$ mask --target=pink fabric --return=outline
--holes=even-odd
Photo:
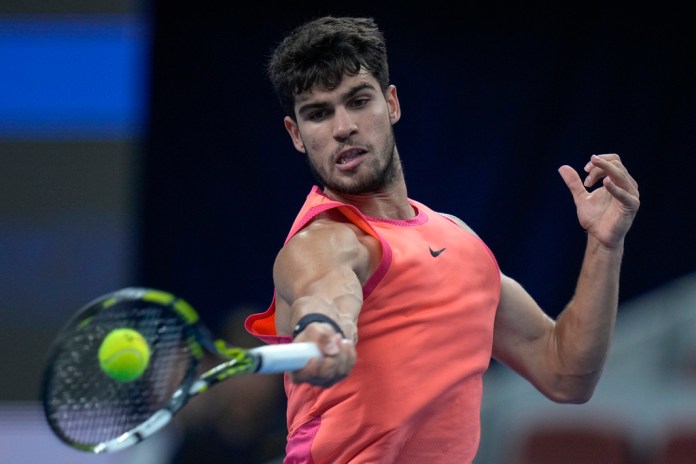
[[[289,441],[286,448],[286,456],[284,460],[284,464],[313,464],[311,453],[311,446],[319,430],[321,422],[321,417],[316,417],[300,427],[296,431],[292,441]]]
[[[493,254],[478,237],[420,203],[409,200],[418,213],[412,221],[390,221],[366,217],[353,207],[328,199],[315,187],[298,215],[288,240],[318,214],[334,208],[365,232],[382,243],[382,256],[378,270],[363,288],[364,302],[358,321],[358,359],[351,373],[346,379],[327,389],[292,383],[286,375],[285,384],[288,401],[288,463],[336,464],[363,463],[397,464],[414,462],[420,464],[471,463],[479,444],[482,377],[490,362],[494,318],[500,295],[500,273]],[[274,332],[275,303],[265,313],[250,316],[246,326],[254,336],[277,343],[285,341]]]

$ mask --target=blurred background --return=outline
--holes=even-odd
[[[585,242],[571,198],[556,169],[566,163],[580,171],[592,153],[618,152],[641,187],[641,210],[626,242],[617,337],[603,378],[593,400],[582,406],[555,406],[494,361],[486,376],[480,464],[512,463],[528,449],[528,440],[542,424],[558,430],[603,424],[602,436],[617,434],[634,462],[653,462],[672,432],[696,429],[696,342],[696,247],[694,243],[694,150],[696,146],[696,36],[686,14],[672,7],[551,6],[457,5],[357,2],[335,7],[326,2],[266,3],[221,9],[183,8],[169,2],[0,0],[0,373],[0,463],[185,462],[187,436],[201,436],[201,418],[193,412],[156,438],[129,454],[93,457],[64,448],[49,434],[37,403],[43,359],[54,335],[76,309],[101,294],[130,285],[163,288],[189,300],[218,335],[253,345],[238,330],[242,314],[266,309],[272,295],[271,266],[296,213],[314,181],[286,135],[279,106],[263,71],[267,57],[284,34],[305,20],[325,14],[374,16],[388,40],[392,82],[397,86],[403,114],[395,129],[411,197],[463,219],[490,245],[503,271],[522,283],[552,317],[558,314],[572,294]],[[239,444],[222,437],[200,448],[194,456],[226,455],[228,462],[265,462],[283,451],[283,397],[277,378],[262,387],[229,386],[220,396],[267,387],[267,402],[260,401],[256,435]],[[197,410],[220,410],[212,403]]]

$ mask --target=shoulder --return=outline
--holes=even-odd
[[[474,230],[470,227],[463,221],[457,217],[453,215],[446,213],[439,212],[438,214],[439,214],[450,220],[462,228],[469,232],[478,237],[478,236]]]
[[[322,213],[314,219],[307,225],[296,233],[287,243],[285,247],[307,246],[305,245],[320,246],[323,244],[332,245],[342,244],[343,245],[355,245],[359,243],[359,237],[364,234],[358,227],[347,221],[340,218],[333,214]]]
[[[300,264],[320,260],[324,262],[337,262],[344,260],[347,256],[358,252],[359,242],[355,234],[347,224],[321,218],[317,218],[294,234],[279,251],[276,260],[276,266],[280,263],[296,263]]]
[[[364,232],[358,227],[352,223],[325,215],[321,215],[294,235],[279,252],[274,267],[278,269],[302,269],[306,272],[307,266],[314,266],[318,269],[328,267],[342,268],[346,267],[352,269],[361,281],[365,282],[379,262],[380,254],[380,245],[378,241]]]

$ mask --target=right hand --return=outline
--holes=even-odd
[[[327,388],[344,379],[351,371],[356,361],[357,355],[354,343],[338,334],[330,324],[316,322],[310,324],[295,338],[294,342],[315,342],[322,353],[322,357],[313,359],[303,368],[290,373],[290,379],[295,383],[306,383],[316,386]]]

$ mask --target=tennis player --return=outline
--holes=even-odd
[[[552,401],[577,404],[588,401],[600,377],[612,334],[617,309],[620,266],[626,234],[639,207],[638,186],[616,154],[592,155],[584,168],[584,179],[569,165],[558,169],[574,200],[580,225],[587,231],[587,244],[574,295],[556,320],[551,319],[517,282],[503,274],[486,244],[461,219],[437,212],[409,197],[392,127],[402,116],[397,90],[390,82],[384,37],[372,19],[323,17],[301,25],[280,43],[269,61],[269,75],[287,114],[283,121],[295,149],[305,156],[320,185],[311,189],[276,260],[273,272],[276,293],[268,311],[247,318],[246,329],[267,343],[317,342],[325,357],[286,377],[288,436],[285,463],[467,463],[473,460],[479,443],[482,378],[492,356],[523,376]]]

